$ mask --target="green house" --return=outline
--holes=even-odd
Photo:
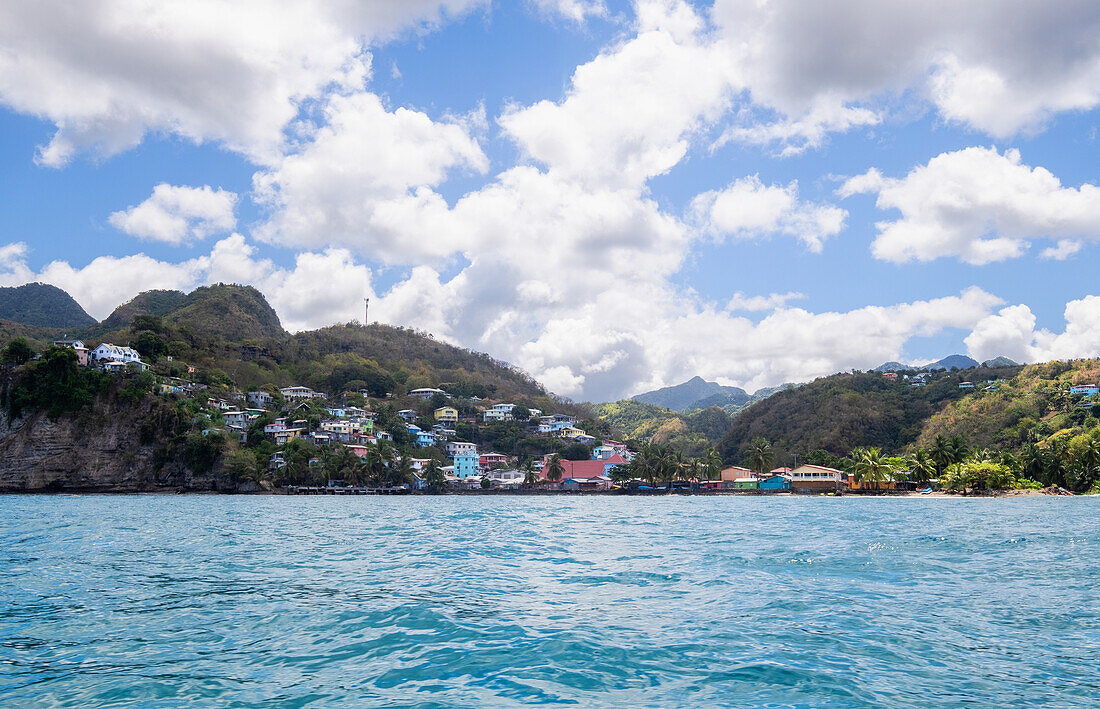
[[[733,489],[758,489],[759,485],[759,479],[755,477],[749,477],[747,478],[738,478],[733,481]]]

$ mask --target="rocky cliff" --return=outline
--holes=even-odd
[[[195,474],[176,456],[168,442],[173,424],[171,411],[153,396],[133,405],[123,403],[115,396],[103,395],[90,410],[52,420],[40,411],[14,421],[0,412],[0,492],[78,491],[83,492],[191,491],[223,489],[228,486],[213,473]]]

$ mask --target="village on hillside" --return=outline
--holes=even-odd
[[[361,461],[377,460],[382,466],[407,468],[402,475],[389,476],[395,487],[413,490],[442,486],[449,490],[526,489],[561,491],[658,490],[658,480],[634,479],[628,467],[638,454],[622,442],[586,433],[574,415],[470,397],[460,402],[443,388],[421,387],[372,400],[364,390],[328,394],[304,386],[266,387],[246,392],[233,390],[213,395],[207,385],[184,378],[156,376],[155,391],[162,396],[196,400],[205,424],[201,435],[221,437],[237,446],[264,444],[260,449],[270,450],[265,466],[269,480],[282,480],[290,491],[334,494],[366,487],[362,481],[315,477],[307,481],[281,474],[304,444],[317,453],[306,461],[310,468],[321,464],[323,451],[351,454]],[[830,492],[858,486],[845,471],[811,464],[757,473],[745,467],[712,465],[708,469],[667,480],[668,490]],[[525,435],[573,446],[568,458],[556,452],[533,456],[501,453],[459,436],[459,430],[483,439],[482,431],[504,425],[520,425]],[[79,365],[109,372],[145,372],[150,369],[135,349],[104,343],[90,349],[79,340],[62,340],[53,345],[75,350]],[[587,453],[586,459],[577,459],[578,450]]]

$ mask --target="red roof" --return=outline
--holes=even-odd
[[[788,467],[782,467],[771,470],[771,474],[786,474],[791,472],[791,469]]]
[[[561,459],[561,463],[563,471],[562,479],[578,478],[587,479],[603,476],[607,465],[628,462],[621,456],[617,454],[605,460],[595,460],[573,461]]]

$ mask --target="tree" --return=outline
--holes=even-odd
[[[746,459],[749,467],[756,473],[760,475],[766,474],[771,468],[774,456],[774,452],[770,443],[764,437],[757,437],[751,442],[747,452]]]
[[[564,468],[559,455],[556,454],[552,456],[547,464],[545,474],[547,479],[554,483],[560,482],[564,473]]]
[[[425,471],[425,482],[430,491],[438,493],[446,487],[446,478],[442,469],[434,458],[428,465]]]
[[[525,422],[529,419],[531,415],[529,409],[522,405],[516,405],[512,410],[512,416],[516,421]]]
[[[539,482],[539,478],[530,459],[525,459],[521,464],[520,469],[524,474],[523,483],[525,487],[531,487],[536,486]]]
[[[256,458],[253,452],[247,449],[239,449],[230,455],[226,463],[226,473],[232,482],[235,484],[245,481],[257,482],[259,477]]]
[[[892,466],[887,462],[880,449],[875,447],[857,448],[853,453],[853,459],[852,474],[854,479],[861,484],[872,484],[877,488],[879,484],[888,480],[893,470]]]
[[[918,449],[908,457],[909,474],[911,481],[919,483],[926,482],[934,477],[937,474],[936,465],[931,456],[925,449]]]
[[[147,362],[155,362],[159,357],[167,352],[167,346],[163,338],[158,334],[150,330],[142,330],[136,334],[134,338],[130,340],[130,344]]]
[[[31,360],[35,353],[26,339],[21,337],[17,337],[10,341],[3,351],[2,360],[4,364],[22,365]]]
[[[720,476],[722,468],[722,463],[721,458],[716,448],[710,447],[706,452],[703,461],[703,471],[707,480],[715,480]]]

